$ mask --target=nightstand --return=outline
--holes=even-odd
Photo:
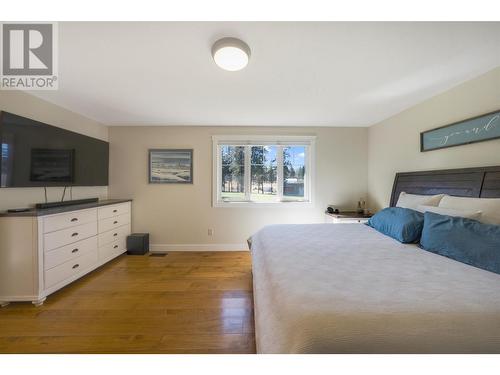
[[[325,223],[344,224],[360,223],[362,224],[368,222],[369,218],[373,216],[372,214],[359,214],[353,211],[343,211],[345,212],[340,212],[336,214],[332,214],[325,212]]]

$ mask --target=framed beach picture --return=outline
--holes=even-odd
[[[193,149],[149,149],[149,183],[185,183],[189,184],[193,183]]]
[[[429,151],[468,144],[486,141],[500,138],[500,110],[471,118],[430,130],[421,133],[420,142],[421,140],[421,152]]]

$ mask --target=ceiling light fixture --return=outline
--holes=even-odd
[[[222,69],[229,71],[238,71],[246,67],[250,58],[250,48],[246,43],[236,38],[226,37],[215,42],[212,48],[212,55],[215,62]]]

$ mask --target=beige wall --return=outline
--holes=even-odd
[[[2,90],[0,93],[0,110],[9,112],[30,118],[69,130],[104,140],[108,140],[108,128],[92,120],[26,93],[19,91],[8,91]],[[45,198],[43,188],[0,188],[0,210],[12,208],[29,206],[39,202],[43,202]],[[107,187],[77,187],[73,189],[73,199],[92,197],[107,198]],[[48,196],[50,201],[61,199],[62,193],[62,188],[48,188]]]
[[[376,210],[388,205],[394,174],[399,171],[404,171],[496,165],[500,165],[500,140],[491,141],[423,153],[419,152],[419,132],[494,110],[500,109],[500,67],[489,73],[460,85],[369,128],[318,128],[276,127],[272,128],[230,127],[114,127],[108,128],[96,122],[25,93],[12,91],[0,91],[0,109],[4,110],[94,137],[110,141],[110,178],[109,195],[114,198],[133,198],[133,231],[150,231],[152,244],[161,245],[190,244],[241,244],[250,235],[264,225],[278,223],[323,222],[323,210],[330,202],[344,208],[353,208],[359,198],[367,196],[371,207]],[[317,135],[316,158],[315,204],[313,208],[211,208],[212,178],[212,148],[211,135],[217,135],[236,134]],[[148,185],[147,157],[149,148],[194,148],[194,185]],[[42,188],[0,189],[0,209],[24,206],[44,200]],[[96,196],[103,198],[109,193],[106,187],[74,188],[73,198]],[[49,201],[60,198],[61,188],[49,188]],[[208,228],[214,229],[214,236],[208,236]]]
[[[496,69],[445,92],[369,128],[369,163],[368,167],[369,205],[374,209],[379,209],[388,205],[395,173],[409,171],[484,166],[493,165],[500,165],[500,139],[495,140],[422,153],[420,151],[420,132],[485,113],[500,109],[500,67]]]
[[[329,202],[351,209],[360,197],[367,197],[367,128],[256,128],[234,127],[110,127],[110,196],[114,198],[133,198],[133,230],[151,232],[151,244],[243,244],[247,237],[266,224],[322,222],[324,210]],[[249,134],[316,135],[316,159],[315,208],[215,208],[211,206],[212,194],[212,135],[222,135]],[[194,148],[194,185],[168,185],[148,184],[148,148]],[[209,228],[214,228],[214,235],[210,238],[207,233]]]

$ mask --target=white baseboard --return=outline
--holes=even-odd
[[[153,252],[184,251],[248,251],[248,246],[245,242],[240,244],[154,244],[150,245],[150,251]]]

